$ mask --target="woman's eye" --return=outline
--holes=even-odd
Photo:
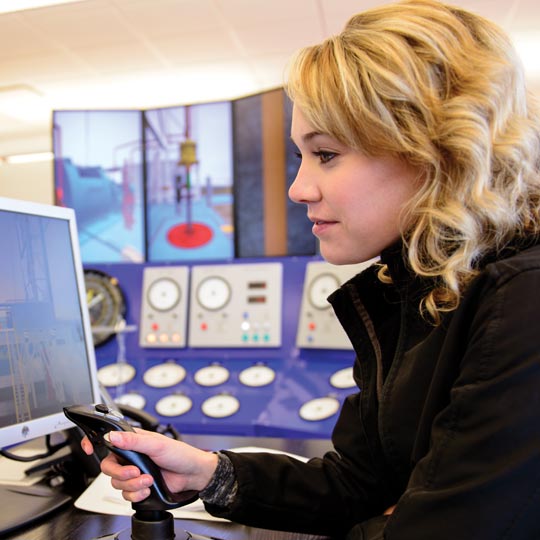
[[[318,157],[321,163],[325,164],[332,160],[337,154],[333,152],[321,150],[314,152],[314,155]]]

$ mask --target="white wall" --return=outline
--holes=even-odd
[[[0,196],[50,204],[54,204],[54,184],[53,161],[47,161],[19,164],[8,164],[0,159]],[[0,141],[0,156],[7,156],[17,154],[47,152],[52,150],[51,128],[47,126],[41,131],[33,131],[25,135],[21,134]]]
[[[0,164],[0,196],[49,204],[54,204],[54,192],[53,161],[38,162],[21,164]]]

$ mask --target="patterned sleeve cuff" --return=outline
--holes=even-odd
[[[223,453],[217,451],[218,463],[215,472],[207,486],[199,492],[199,497],[203,502],[222,507],[228,507],[233,501],[237,492],[238,486],[233,465],[230,459]]]

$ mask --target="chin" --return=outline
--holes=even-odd
[[[361,262],[361,260],[344,255],[346,254],[327,253],[321,249],[321,254],[325,261],[331,264],[336,265],[342,265],[355,264]]]
[[[350,252],[346,253],[340,253],[324,248],[324,246],[320,247],[321,256],[329,263],[337,266],[342,265],[346,265],[359,264],[371,260],[376,255],[367,255],[357,254],[355,255]]]

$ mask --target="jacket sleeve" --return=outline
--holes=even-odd
[[[227,518],[247,525],[265,528],[337,536],[344,536],[352,525],[384,510],[384,504],[381,500],[380,487],[371,462],[370,450],[365,441],[358,417],[358,404],[359,394],[355,394],[345,400],[333,436],[335,451],[329,452],[322,458],[315,458],[305,463],[284,455],[263,453],[246,454],[226,452],[234,466],[238,484],[238,493],[233,503],[228,509],[206,504],[208,511],[214,515]]]
[[[436,415],[432,423],[429,449],[417,462],[411,474],[408,486],[388,520],[384,532],[384,540],[444,540],[468,538],[478,540],[532,540],[540,538],[540,521],[537,514],[540,503],[540,328],[538,324],[538,312],[540,285],[540,269],[530,268],[526,271],[500,274],[493,272],[464,301],[475,307],[474,314],[453,338],[464,342],[462,355],[454,360],[459,363],[456,377],[450,389],[447,405]]]

